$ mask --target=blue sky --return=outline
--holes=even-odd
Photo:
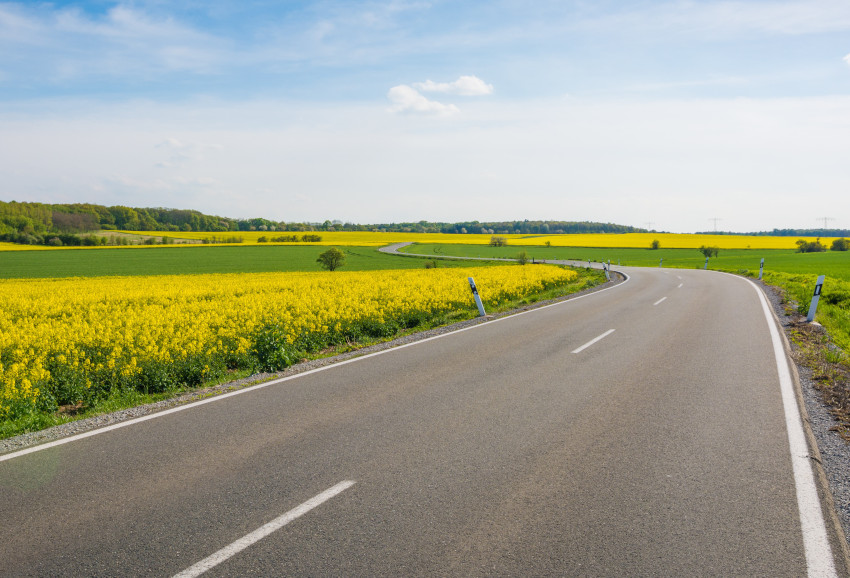
[[[819,226],[850,227],[850,3],[845,0],[598,0],[455,2],[442,1],[296,2],[210,0],[107,2],[0,2],[0,200],[82,202],[187,208],[234,217],[260,216],[289,221],[337,219],[353,221],[550,219],[606,221],[680,231],[720,229],[740,231]]]

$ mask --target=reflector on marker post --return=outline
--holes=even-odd
[[[820,275],[817,280],[814,292],[810,305],[807,317],[807,321],[811,323],[814,321],[815,314],[825,277],[824,275]]]
[[[661,258],[659,263],[659,267],[662,267],[663,265],[663,258]]]
[[[760,266],[760,270],[758,279],[761,280],[762,280],[763,276],[764,262],[764,258],[761,258]]]
[[[480,316],[486,316],[485,310],[473,278],[469,276],[468,280],[479,312]]]

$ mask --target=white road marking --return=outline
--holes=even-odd
[[[746,280],[758,294],[769,329],[778,373],[788,435],[799,512],[808,571],[808,576],[828,577],[837,576],[831,547],[821,507],[807,443],[785,351],[769,305],[762,291],[752,281]]]
[[[680,283],[677,288],[682,288],[683,284],[684,283]]]
[[[175,575],[174,578],[194,578],[202,574],[262,539],[347,489],[354,485],[355,481],[343,481],[305,502],[222,549],[218,551],[187,569]]]
[[[665,297],[663,297],[654,303],[653,306],[657,306],[658,305],[667,299],[666,295]]]
[[[572,351],[572,353],[577,354],[606,337],[615,331],[615,329],[610,329],[604,333],[588,342],[580,347]]]
[[[682,278],[681,276],[677,275],[677,279],[681,280]]]
[[[252,392],[274,385],[316,373],[336,368],[350,363],[354,363],[377,356],[387,354],[434,340],[439,339],[514,318],[522,315],[531,314],[615,289],[624,285],[632,279],[626,274],[621,272],[625,279],[622,283],[597,291],[562,301],[506,316],[501,318],[423,339],[317,368],[293,375],[269,381],[224,394],[218,395],[183,405],[86,432],[6,454],[0,456],[0,462],[76,441],[172,414],[239,395]]]

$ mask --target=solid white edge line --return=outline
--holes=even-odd
[[[772,340],[774,355],[778,372],[791,458],[808,572],[809,577],[830,577],[837,576],[833,555],[817,489],[807,442],[788,364],[788,360],[770,307],[765,296],[758,286],[748,279],[744,279],[754,288],[759,297]]]
[[[330,499],[354,485],[355,481],[343,481],[328,489],[284,514],[202,560],[185,570],[175,575],[174,578],[195,578],[257,542]]]
[[[666,295],[665,297],[663,297],[654,303],[653,302],[653,306],[657,306],[658,305],[667,299]]]
[[[611,329],[595,338],[576,349],[572,351],[573,355],[579,353],[594,344],[603,339],[615,331],[615,329]]]
[[[505,316],[497,319],[426,338],[413,342],[393,347],[310,370],[300,373],[251,386],[235,391],[218,395],[176,407],[71,436],[9,453],[0,456],[1,462],[108,432],[197,407],[239,395],[256,391],[274,385],[345,365],[403,349],[470,330],[479,328],[527,314],[535,313],[551,307],[555,307],[618,288],[626,284],[631,279],[626,273],[618,272],[626,278],[623,282],[610,287],[547,305]]]

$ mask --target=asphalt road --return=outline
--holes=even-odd
[[[635,269],[628,282],[596,294],[503,319],[61,445],[0,461],[0,576],[175,576],[247,536],[238,546],[217,555],[205,576],[263,575],[358,576],[797,576],[846,571],[840,561],[832,562],[829,541],[807,551],[798,496],[774,348],[757,291],[746,280],[705,271]],[[310,501],[332,487],[338,492],[320,503]],[[251,534],[270,522],[276,523],[261,539]]]

